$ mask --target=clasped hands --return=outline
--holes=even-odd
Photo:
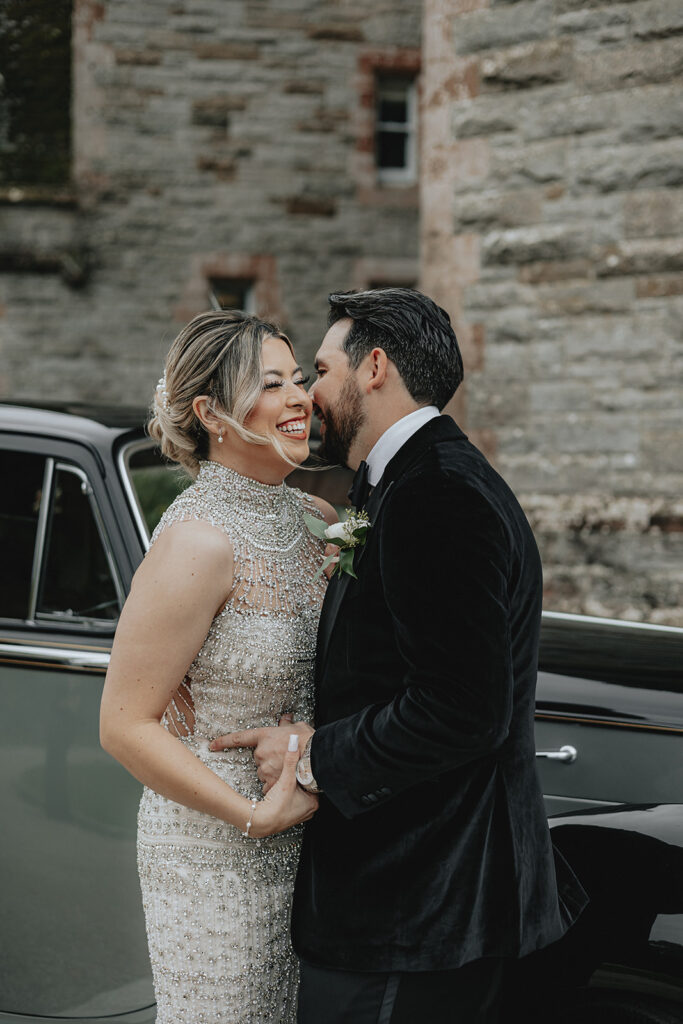
[[[297,761],[314,729],[305,722],[293,722],[293,715],[288,713],[281,716],[277,726],[243,730],[218,737],[210,743],[210,750],[216,752],[236,748],[252,748],[258,776],[261,783],[264,796],[272,790],[267,802],[259,805],[259,815],[253,824],[259,828],[252,831],[253,836],[273,834],[312,817],[318,806],[318,798],[297,785],[294,773]],[[288,752],[289,738],[293,733],[299,736],[298,750],[294,757]]]

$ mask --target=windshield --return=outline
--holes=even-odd
[[[138,441],[126,447],[122,453],[122,464],[124,472],[124,481],[128,486],[138,523],[148,540],[164,512],[178,494],[182,492],[191,482],[190,477],[181,469],[163,459],[158,448],[149,441]]]

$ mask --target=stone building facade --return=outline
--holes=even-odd
[[[69,6],[70,116],[62,127],[42,92],[40,137],[68,159],[40,159],[43,177],[10,167],[11,123],[0,91],[0,396],[147,402],[169,342],[182,322],[223,294],[281,322],[309,365],[323,329],[327,292],[337,288],[415,283],[449,309],[465,352],[467,379],[451,410],[518,492],[539,538],[546,570],[546,607],[683,625],[683,421],[681,415],[683,273],[681,5],[672,0],[512,0],[393,0],[381,5],[349,0],[94,0],[7,0],[2,10],[55,16]],[[419,174],[383,178],[378,160],[378,98],[387,83],[415,83]],[[64,69],[51,71],[56,95]]]
[[[421,187],[422,287],[453,312],[464,347],[469,374],[455,411],[520,496],[545,556],[546,607],[683,625],[683,89],[683,6],[671,0],[635,0],[629,4],[582,0],[521,0],[497,3],[484,0],[425,0]]]
[[[71,24],[71,165],[68,181],[25,182],[0,173],[0,315],[3,394],[147,402],[169,342],[183,322],[208,306],[212,281],[233,291],[259,313],[275,318],[288,330],[303,359],[310,362],[323,331],[329,291],[352,286],[418,282],[418,194],[415,182],[378,186],[374,155],[374,109],[377,84],[389,76],[416,78],[420,63],[421,6],[419,0],[394,0],[385,6],[326,0],[74,0]],[[5,0],[11,10],[33,8],[39,21],[50,19],[65,0]]]

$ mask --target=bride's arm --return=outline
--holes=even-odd
[[[234,791],[160,724],[164,711],[209,631],[212,620],[227,600],[233,581],[233,548],[227,536],[205,523],[184,521],[166,529],[157,540],[136,573],[119,622],[102,698],[100,726],[101,745],[143,784],[170,799],[233,824],[243,830],[251,813],[251,802]],[[286,808],[268,807],[268,814],[258,813],[263,823],[277,810],[277,820],[268,822],[276,832],[310,815],[302,813],[310,808],[294,793]]]

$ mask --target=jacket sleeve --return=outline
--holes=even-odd
[[[510,725],[513,681],[508,596],[511,555],[508,534],[501,519],[481,493],[457,479],[439,474],[397,485],[387,499],[380,527],[380,569],[384,594],[393,623],[397,647],[405,668],[395,698],[316,729],[311,745],[312,768],[318,784],[341,813],[350,818],[375,807],[413,785],[493,752],[505,739]]]

